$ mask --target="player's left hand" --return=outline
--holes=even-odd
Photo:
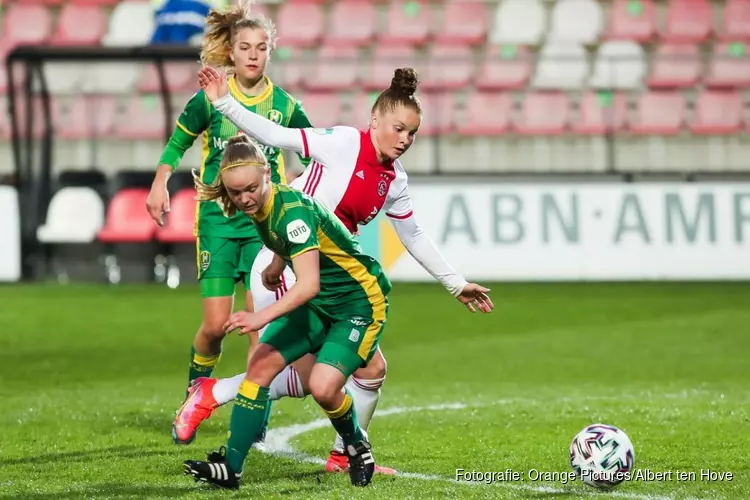
[[[457,298],[461,302],[473,313],[478,309],[480,312],[487,313],[491,312],[494,307],[493,303],[487,293],[491,290],[480,285],[473,283],[468,283]]]
[[[225,333],[230,333],[235,330],[239,329],[239,334],[244,335],[252,332],[257,331],[266,326],[267,321],[263,319],[262,315],[258,313],[253,313],[241,311],[231,315],[229,320],[225,323],[224,327]]]

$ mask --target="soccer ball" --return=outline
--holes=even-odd
[[[570,455],[571,465],[578,478],[585,484],[601,489],[609,489],[628,479],[634,466],[634,448],[628,436],[621,430],[614,426],[602,424],[595,424],[587,427],[577,434],[570,445]]]

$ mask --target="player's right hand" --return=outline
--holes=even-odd
[[[164,226],[163,214],[168,213],[170,210],[169,194],[166,186],[159,186],[153,185],[147,198],[146,205],[147,210],[152,219],[160,226]]]
[[[199,83],[207,98],[212,102],[228,94],[228,86],[226,72],[220,72],[214,68],[206,66],[199,71],[198,76]]]
[[[281,277],[283,273],[283,267],[280,272],[275,265],[272,263],[262,271],[261,276],[264,287],[271,291],[275,291],[281,288],[283,284]]]

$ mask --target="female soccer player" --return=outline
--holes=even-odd
[[[202,202],[196,215],[197,261],[203,307],[203,320],[194,339],[189,368],[188,387],[198,378],[210,376],[219,359],[224,335],[223,326],[231,314],[236,283],[242,280],[245,286],[247,311],[253,310],[249,279],[251,267],[262,245],[254,226],[243,214],[227,219],[215,203]],[[234,73],[228,84],[229,90],[242,108],[267,117],[274,122],[289,127],[307,127],[311,126],[299,102],[269,80],[263,73],[276,42],[276,30],[272,22],[260,15],[251,13],[249,4],[232,6],[227,12],[211,11],[208,16],[201,54],[202,63],[229,68]],[[201,179],[210,184],[217,177],[222,154],[228,139],[238,134],[239,128],[214,110],[201,89],[191,98],[177,121],[176,127],[163,152],[147,202],[147,208],[151,216],[159,225],[163,224],[162,215],[170,210],[166,183],[185,153],[200,134],[204,152]],[[264,153],[268,158],[273,182],[286,183],[282,152],[275,147],[266,147]],[[172,430],[175,443],[188,444],[194,439],[195,431],[178,418]],[[257,341],[257,334],[250,339]]]
[[[494,306],[486,293],[490,290],[473,283],[469,283],[448,264],[413,218],[405,171],[397,159],[412,145],[421,122],[422,107],[415,95],[418,84],[416,72],[411,69],[397,69],[390,88],[381,93],[373,106],[370,130],[362,132],[350,127],[293,130],[276,125],[260,116],[243,110],[227,92],[223,76],[213,69],[205,68],[198,76],[206,94],[219,111],[263,143],[301,152],[312,157],[312,163],[292,185],[319,200],[335,212],[349,230],[355,233],[359,224],[368,224],[383,208],[391,220],[402,242],[413,257],[471,311],[489,312]],[[380,396],[380,388],[385,378],[386,362],[379,350],[367,366],[355,372],[347,387],[353,396],[362,427],[366,432]],[[253,267],[253,297],[258,310],[272,303],[294,283],[294,274],[276,259],[275,265],[265,269],[272,260],[272,253],[262,250]],[[194,397],[187,401],[181,410],[191,415],[189,422],[196,427],[219,405],[229,401],[245,377],[241,374],[230,379],[202,379]],[[305,380],[312,360],[312,356],[286,369],[272,384],[272,399],[285,396],[302,397],[307,391]],[[330,471],[343,470],[347,464],[341,441],[338,437],[325,468]],[[261,270],[266,284],[272,291],[255,284],[261,282]]]
[[[321,203],[299,191],[270,181],[268,166],[260,147],[244,135],[228,140],[218,179],[210,185],[196,178],[198,199],[209,202],[218,201],[228,215],[249,216],[264,244],[280,258],[293,266],[297,281],[280,300],[256,313],[233,314],[224,327],[227,332],[239,329],[242,335],[268,326],[257,348],[249,358],[245,379],[241,385],[231,414],[229,438],[225,449],[209,455],[208,461],[185,461],[185,472],[200,480],[228,488],[237,488],[244,461],[251,447],[263,429],[271,382],[286,366],[308,353],[316,352],[316,361],[309,378],[310,393],[322,408],[345,443],[351,481],[354,486],[367,486],[374,472],[374,461],[367,438],[359,427],[351,396],[344,388],[345,381],[355,370],[368,362],[376,351],[387,318],[388,302],[386,298],[391,286],[377,261],[361,252],[359,245],[339,219]]]

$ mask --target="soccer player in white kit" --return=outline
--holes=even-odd
[[[489,289],[467,281],[449,265],[415,220],[407,183],[407,174],[398,159],[412,145],[421,122],[421,106],[415,94],[418,84],[417,73],[411,68],[396,69],[390,88],[381,93],[373,106],[370,129],[366,131],[344,126],[322,129],[288,129],[245,109],[227,92],[226,76],[208,67],[201,70],[199,77],[203,90],[216,109],[246,133],[266,145],[295,151],[313,159],[307,170],[290,185],[322,202],[333,211],[352,233],[356,233],[359,225],[368,224],[382,209],[390,219],[401,241],[412,256],[455,297],[471,311],[490,312],[494,306],[487,294]],[[186,401],[178,413],[178,418],[196,429],[217,407],[234,399],[246,374],[220,380],[207,378],[196,380]],[[295,282],[294,274],[281,259],[264,247],[254,262],[251,275],[251,287],[256,312],[260,311],[280,298]],[[379,349],[369,364],[356,371],[345,385],[353,399],[360,426],[366,432],[377,404],[386,373],[386,361]],[[306,380],[315,357],[309,354],[279,374],[271,385],[271,400],[286,396],[303,397],[307,392]],[[341,439],[338,435],[326,465],[329,472],[346,470],[348,463]],[[378,472],[394,474],[392,469],[377,467]]]

